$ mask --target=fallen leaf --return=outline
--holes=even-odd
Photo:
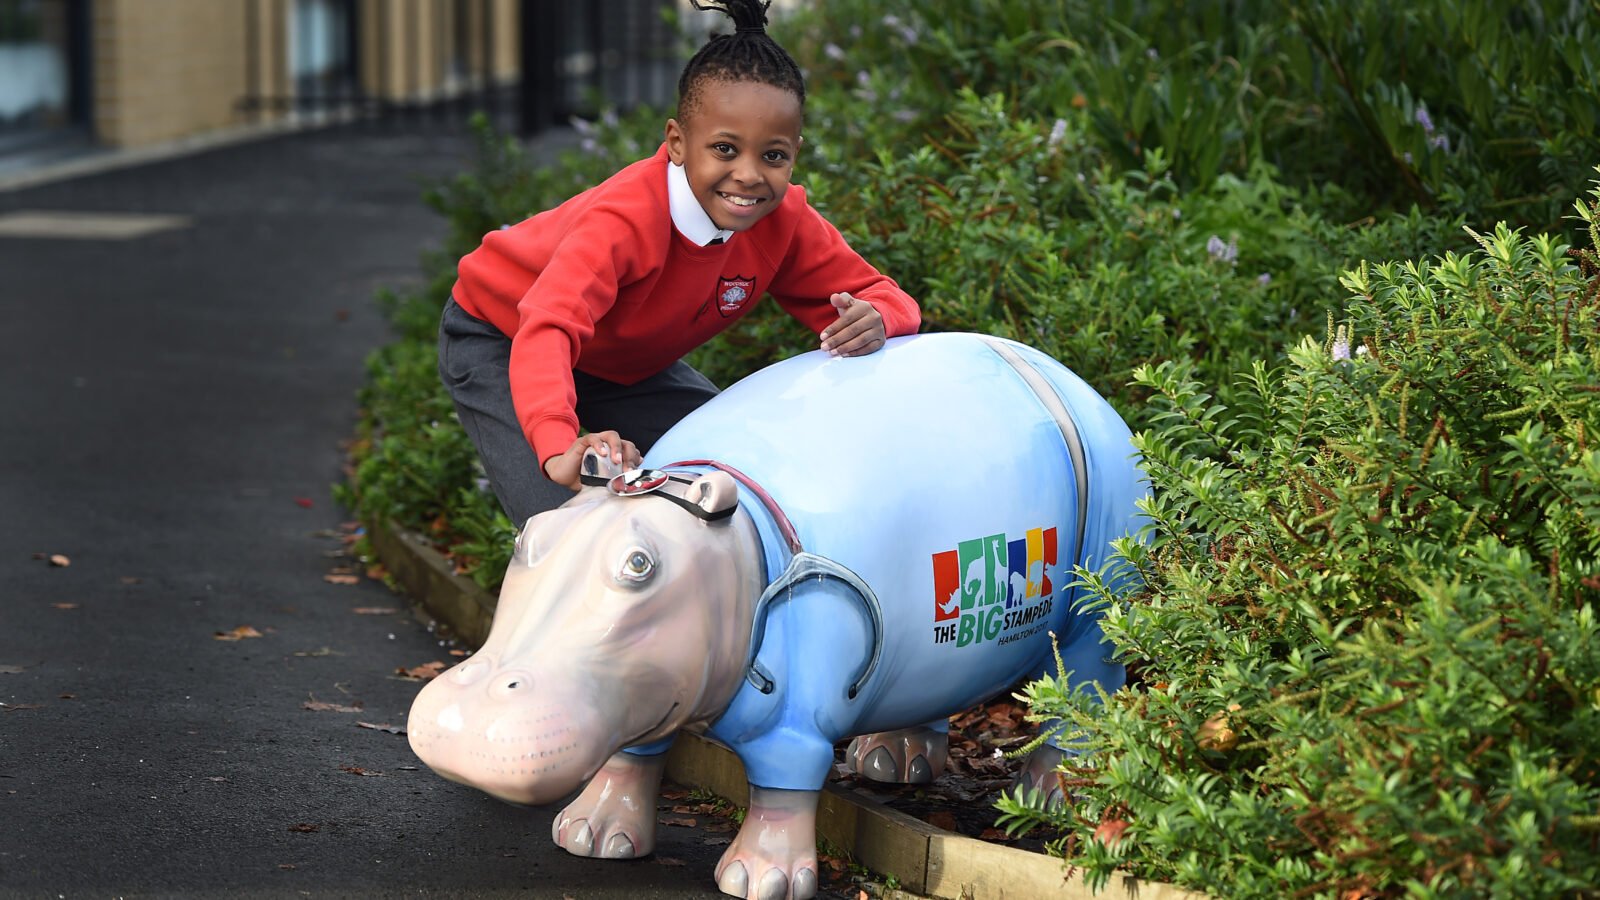
[[[377,724],[361,721],[357,721],[356,725],[362,728],[381,731],[393,734],[402,735],[408,734],[404,728],[390,724]]]
[[[683,861],[675,858],[660,856],[656,856],[655,861],[660,865],[672,867],[681,867],[685,865]]]
[[[15,665],[0,665],[0,674],[20,674],[25,670],[25,666]]]
[[[297,657],[322,657],[336,655],[341,655],[327,647],[322,647],[315,651],[297,651],[292,654]]]
[[[397,668],[396,672],[406,678],[413,680],[428,680],[438,676],[446,665],[441,661],[433,661],[409,669],[402,667]]]
[[[286,863],[284,864],[279,864],[278,868],[282,870],[293,870],[297,867],[293,864]]]
[[[26,703],[20,704],[7,704],[0,701],[0,710],[8,712],[45,708],[43,704],[30,704]]]
[[[690,817],[662,817],[657,820],[662,824],[671,826],[688,827],[697,827],[698,823],[697,819]]]
[[[350,713],[360,712],[363,707],[359,704],[352,706],[338,704],[322,701],[309,700],[302,704],[302,708],[311,711],[316,711]]]
[[[66,567],[70,566],[71,562],[67,556],[60,554],[53,554],[48,557],[49,564],[55,567]]]
[[[323,580],[330,583],[344,585],[353,585],[359,583],[359,577],[354,575],[334,573],[330,573],[323,576]]]
[[[381,564],[374,564],[367,567],[365,574],[370,580],[381,581],[387,576],[387,569]]]
[[[142,584],[142,578],[135,576],[122,576],[118,579],[120,583],[126,585]]]
[[[457,657],[464,657],[468,655],[468,651],[460,649],[450,649],[449,655]]]
[[[71,602],[58,602],[51,605],[54,607],[63,610],[72,610],[80,608],[80,604]]]
[[[77,695],[70,693],[63,693],[58,695],[59,699],[69,700],[73,700],[77,699]]]
[[[953,814],[947,811],[936,811],[927,814],[924,820],[929,824],[935,827],[948,831],[954,831],[958,828]]]
[[[980,835],[980,839],[988,841],[995,841],[1004,842],[1013,839],[1004,830],[992,827],[985,829]]]
[[[310,497],[295,497],[294,502],[303,508],[311,508],[315,502]]]
[[[249,625],[241,625],[227,632],[214,632],[214,639],[225,641],[238,641],[247,638],[258,638],[263,636],[261,632]]]
[[[398,609],[394,607],[359,607],[352,610],[355,614],[362,615],[383,615],[397,613]]]
[[[321,826],[317,824],[307,823],[297,823],[299,824],[290,825],[287,830],[293,832],[307,833],[319,831]]]
[[[384,777],[385,773],[365,769],[355,766],[342,766],[341,770],[351,774],[366,777]]]

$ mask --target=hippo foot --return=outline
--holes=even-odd
[[[948,732],[927,727],[909,728],[860,736],[851,741],[845,755],[846,763],[854,773],[871,780],[888,783],[929,784],[943,773],[948,756]]]
[[[1014,795],[1019,791],[1026,793],[1036,791],[1044,795],[1044,809],[1054,811],[1064,806],[1067,800],[1058,770],[1065,755],[1063,750],[1044,743],[1032,752],[1018,771],[1009,793]]]
[[[717,864],[715,875],[718,887],[723,893],[749,900],[807,900],[817,895],[819,880],[815,841],[816,808],[819,792],[767,789],[751,785],[750,803],[745,820],[736,838]]]
[[[620,752],[611,757],[575,800],[557,815],[552,826],[552,837],[556,844],[574,855],[612,859],[629,859],[649,855],[654,849],[656,821],[656,804],[666,756],[642,757]]]

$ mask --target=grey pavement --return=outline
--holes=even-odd
[[[416,281],[419,253],[437,245],[446,225],[419,201],[421,181],[466,168],[466,136],[342,128],[232,145],[197,154],[0,193],[0,705],[0,897],[51,897],[713,897],[719,837],[699,828],[662,827],[656,858],[622,863],[575,859],[550,844],[551,809],[518,810],[437,777],[414,759],[403,736],[356,723],[402,726],[418,685],[396,671],[450,656],[426,625],[380,583],[334,584],[347,514],[332,501],[329,488],[343,477],[341,442],[352,433],[365,356],[389,337],[372,300],[376,288]],[[162,216],[140,237],[134,220],[66,219],[66,237],[29,236],[60,212]],[[359,712],[307,711],[308,700],[359,708]],[[246,625],[261,636],[219,640]]]

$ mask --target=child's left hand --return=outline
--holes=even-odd
[[[839,319],[821,332],[821,349],[833,356],[857,356],[869,354],[881,348],[885,342],[885,331],[881,314],[870,304],[847,293],[834,293],[829,300],[839,313]]]

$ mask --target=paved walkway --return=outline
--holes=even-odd
[[[421,769],[402,736],[356,723],[402,726],[417,686],[395,670],[449,657],[402,601],[375,582],[336,584],[342,512],[330,499],[330,485],[342,479],[340,442],[352,432],[365,355],[389,338],[371,299],[377,287],[416,280],[419,252],[437,245],[445,224],[419,202],[420,178],[450,174],[466,167],[467,138],[347,129],[274,138],[0,194],[0,705],[0,897],[221,896],[712,897],[716,840],[695,829],[663,828],[657,859],[622,864],[573,859],[549,843],[550,811],[515,810]],[[308,700],[361,709],[357,712],[305,710]]]

